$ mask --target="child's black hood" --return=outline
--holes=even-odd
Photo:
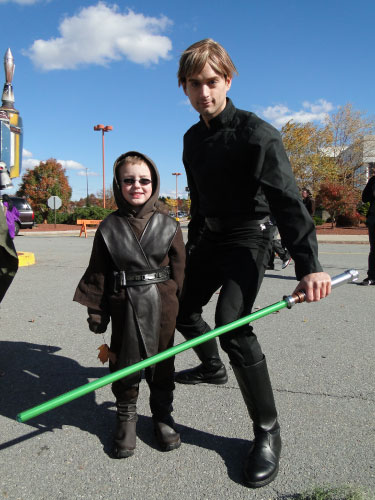
[[[156,166],[152,160],[142,153],[134,151],[130,151],[118,157],[114,163],[113,174],[114,174],[113,183],[113,190],[116,203],[121,214],[138,219],[148,219],[156,209],[156,204],[158,200],[159,196],[160,182],[159,173]],[[150,168],[152,176],[152,194],[148,201],[142,206],[138,212],[134,208],[132,205],[125,200],[122,194],[117,175],[119,166],[127,156],[136,156],[141,157]]]

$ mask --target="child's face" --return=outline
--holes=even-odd
[[[145,162],[138,162],[140,163],[135,163],[123,165],[119,168],[119,183],[121,187],[121,191],[123,196],[127,202],[136,207],[140,207],[146,203],[152,194],[152,178],[150,169]]]

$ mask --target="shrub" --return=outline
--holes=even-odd
[[[76,223],[77,219],[87,219],[102,220],[114,211],[112,210],[97,206],[89,206],[91,207],[76,208],[71,215],[73,224]]]
[[[322,218],[318,216],[315,216],[314,214],[313,219],[316,226],[322,225],[324,222]]]
[[[85,219],[102,220],[114,210],[108,209],[104,209],[103,207],[93,206],[88,207],[83,207],[77,208],[71,213],[64,212],[60,211],[56,211],[56,224],[76,224],[77,219]],[[55,223],[55,215],[54,210],[49,210],[47,217],[47,223],[51,224]],[[42,214],[39,212],[35,214],[35,224],[42,224],[44,220]]]
[[[357,226],[359,225],[361,221],[361,217],[359,213],[354,210],[352,211],[346,212],[337,216],[336,222],[336,226],[338,227],[353,226]]]
[[[360,214],[365,218],[367,217],[368,209],[369,211],[370,203],[368,202],[366,203],[362,203],[357,209]]]

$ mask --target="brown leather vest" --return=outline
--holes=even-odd
[[[105,219],[101,224],[99,228],[112,259],[118,271],[133,272],[145,272],[159,267],[168,252],[178,227],[177,221],[158,212],[154,213],[147,224],[139,240],[134,233],[126,217],[120,216],[117,211]],[[127,299],[122,307],[127,310],[123,312],[124,323],[123,329],[126,340],[121,351],[121,364],[125,366],[134,363],[139,356],[132,347],[131,342],[137,342],[141,339],[146,356],[150,357],[158,352],[159,335],[161,314],[161,300],[157,284],[145,284],[141,286],[132,286],[126,287]]]

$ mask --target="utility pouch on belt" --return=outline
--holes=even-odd
[[[132,286],[148,285],[151,284],[166,281],[170,279],[170,266],[160,268],[156,269],[148,269],[143,271],[141,270],[136,272],[124,271],[113,271],[114,285],[113,289],[115,293],[118,293],[121,288]]]

